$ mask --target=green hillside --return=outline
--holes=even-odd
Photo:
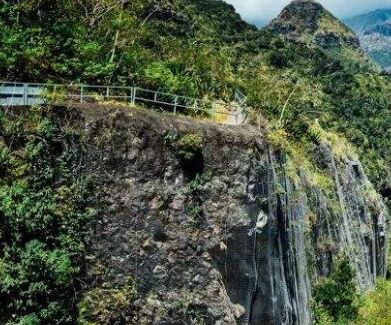
[[[390,123],[390,84],[387,78],[378,74],[367,59],[356,46],[349,46],[344,37],[348,30],[325,10],[317,13],[313,30],[307,30],[301,36],[313,37],[313,33],[331,38],[339,44],[331,47],[307,42],[300,39],[285,38],[283,34],[266,29],[257,31],[254,27],[243,22],[232,7],[219,0],[208,1],[182,0],[159,2],[142,0],[122,3],[106,0],[93,7],[96,2],[88,0],[78,1],[76,5],[73,1],[63,0],[55,2],[47,1],[22,1],[18,4],[8,3],[1,9],[0,50],[0,74],[2,79],[27,81],[80,82],[95,84],[138,85],[193,96],[231,99],[234,89],[239,88],[249,95],[249,102],[256,112],[280,121],[297,141],[306,136],[307,123],[317,119],[326,127],[345,134],[361,151],[371,176],[379,188],[387,192],[390,185],[390,168],[389,164],[391,151],[387,134]],[[299,31],[294,15],[289,20],[288,25]],[[305,4],[313,1],[297,1]]]

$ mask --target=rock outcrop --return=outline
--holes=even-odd
[[[267,140],[266,131],[246,126],[240,127],[222,126],[156,114],[144,111],[95,107],[90,110],[84,109],[87,151],[90,172],[99,176],[102,213],[92,224],[90,253],[88,271],[91,289],[108,281],[119,285],[132,277],[138,288],[132,311],[124,316],[125,324],[311,324],[311,284],[320,276],[327,276],[334,260],[342,253],[347,254],[357,274],[357,285],[361,290],[373,288],[376,275],[384,275],[386,268],[386,208],[366,177],[359,161],[348,155],[336,158],[328,144],[314,146],[320,167],[332,180],[332,188],[329,192],[311,182],[307,171],[297,166],[292,170],[283,151],[273,148]],[[179,144],[184,137],[202,140],[202,148],[193,152],[190,145],[182,149]]]

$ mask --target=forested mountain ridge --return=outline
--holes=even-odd
[[[384,70],[391,70],[391,9],[381,9],[365,14],[350,18],[345,21],[360,37],[361,44],[364,49]]]
[[[391,9],[380,9],[368,13],[349,18],[345,19],[345,23],[349,26],[355,31],[361,33],[365,32],[368,29],[372,27],[383,23],[391,19]]]
[[[388,207],[391,197],[391,77],[381,74],[360,48],[354,33],[315,1],[295,0],[269,26],[260,30],[244,22],[231,6],[220,0],[28,0],[1,2],[0,13],[0,79],[42,82],[136,85],[178,94],[230,101],[236,88],[248,95],[249,125],[232,128],[119,107],[40,107],[29,110],[7,109],[0,113],[0,323],[9,325],[68,324],[148,324],[152,322],[170,324],[258,324],[263,322],[308,325],[313,319],[321,325],[354,322],[365,324],[390,290],[388,282],[382,283],[380,299],[376,294],[368,300],[367,309],[360,311],[358,290],[373,288],[375,275],[385,276]],[[386,311],[378,318],[387,321]]]

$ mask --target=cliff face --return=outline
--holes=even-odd
[[[332,190],[328,192],[313,183],[307,171],[298,166],[290,167],[288,155],[270,145],[265,131],[249,127],[228,127],[158,115],[144,111],[98,108],[83,109],[89,171],[98,176],[102,213],[92,224],[90,238],[88,271],[91,290],[102,288],[109,282],[116,287],[125,286],[131,277],[137,292],[130,309],[122,308],[118,322],[130,324],[311,324],[311,283],[320,276],[328,276],[333,261],[342,253],[347,254],[357,274],[357,285],[361,290],[373,288],[376,275],[384,275],[386,268],[386,209],[364,174],[359,161],[347,155],[335,157],[327,143],[314,146],[320,168],[332,179]]]

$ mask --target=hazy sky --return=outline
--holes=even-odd
[[[266,22],[277,16],[284,6],[288,4],[291,0],[226,0],[226,2],[233,4],[245,20],[253,23]],[[321,3],[329,10],[337,16],[341,18],[347,17],[381,8],[391,8],[391,0],[317,0]]]

